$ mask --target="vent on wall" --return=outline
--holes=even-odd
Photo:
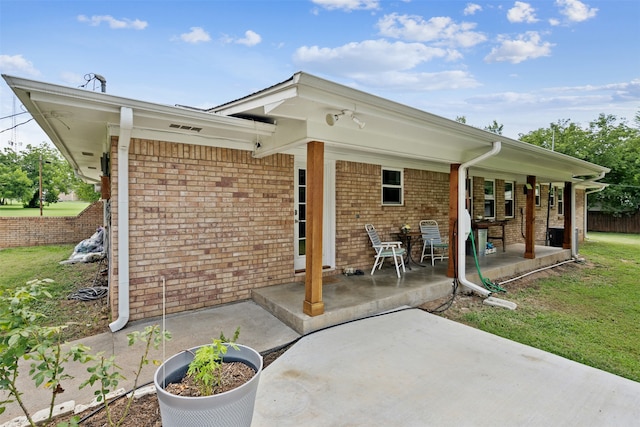
[[[169,127],[174,129],[187,130],[193,131],[195,132],[199,132],[203,129],[200,127],[196,127],[185,125],[174,124],[170,124]]]

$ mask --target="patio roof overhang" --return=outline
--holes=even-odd
[[[257,157],[293,150],[311,141],[323,141],[329,152],[343,158],[351,158],[374,163],[386,163],[395,162],[410,167],[449,171],[450,165],[463,163],[489,150],[495,140],[503,144],[500,153],[472,167],[471,173],[489,178],[525,180],[527,175],[535,175],[540,183],[563,182],[584,183],[589,188],[599,185],[587,182],[603,176],[610,169],[559,153],[463,124],[301,72],[283,82],[245,97],[209,110],[222,115],[245,117],[277,124],[276,133],[270,138],[261,141],[261,147],[254,152]],[[339,113],[343,110],[351,111],[367,125],[361,129],[347,117],[330,126],[325,120],[326,114]]]
[[[111,95],[3,75],[6,82],[61,153],[70,163],[78,176],[88,182],[99,182],[102,174],[101,162],[102,154],[109,151],[111,136],[118,136],[120,132],[120,116],[122,107],[132,108],[133,112],[133,127],[130,136],[137,138],[252,150],[257,139],[271,136],[275,131],[275,126],[271,124],[218,115],[186,108],[145,102]]]
[[[598,188],[602,184],[590,182],[606,173],[610,169],[453,121],[367,93],[300,72],[283,82],[235,101],[207,110],[150,103],[112,95],[3,75],[6,82],[81,178],[89,182],[100,182],[102,153],[108,152],[110,137],[119,135],[120,111],[123,106],[133,109],[132,138],[138,138],[249,150],[257,157],[300,150],[310,141],[323,141],[327,155],[348,160],[448,172],[451,164],[463,163],[490,149],[494,141],[501,141],[501,153],[474,166],[470,172],[475,175],[523,182],[527,175],[534,175],[540,183],[572,182],[585,188]],[[339,113],[343,110],[350,110],[367,125],[361,129],[346,116],[330,127],[325,120],[327,113]]]

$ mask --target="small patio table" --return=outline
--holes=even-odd
[[[421,232],[416,231],[414,232],[403,233],[401,232],[395,234],[399,239],[401,241],[406,245],[407,251],[406,249],[405,266],[411,270],[410,263],[414,263],[416,265],[421,267],[425,267],[425,265],[421,264],[413,259],[411,252],[412,242],[414,239],[418,240],[422,236]]]

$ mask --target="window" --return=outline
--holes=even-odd
[[[403,205],[403,171],[398,169],[390,169],[382,168],[382,205]]]
[[[557,189],[557,187],[554,187],[550,186],[549,189],[549,203],[550,207],[554,207],[555,205],[555,196]]]
[[[514,190],[515,186],[514,182],[505,181],[504,200],[505,198],[505,218],[514,218]]]
[[[558,214],[563,216],[564,212],[564,189],[559,187],[557,189],[557,202]]]
[[[491,180],[485,180],[484,185],[484,218],[495,218],[495,181]]]
[[[541,206],[540,186],[539,184],[538,184],[536,184],[535,189],[535,205],[537,206]]]

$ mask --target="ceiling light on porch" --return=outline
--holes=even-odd
[[[341,116],[347,115],[357,124],[360,129],[362,129],[365,127],[366,123],[360,120],[352,111],[347,110],[343,110],[339,113],[328,113],[326,116],[326,121],[329,126],[333,126],[337,122]]]

